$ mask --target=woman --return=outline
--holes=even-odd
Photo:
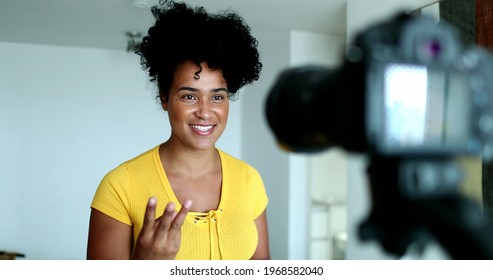
[[[259,61],[256,39],[251,36],[249,28],[239,16],[231,12],[210,15],[202,8],[192,8],[185,4],[166,1],[152,8],[156,22],[135,52],[140,55],[143,68],[148,70],[151,81],[156,81],[162,106],[168,114],[172,133],[167,141],[131,160],[127,161],[107,174],[98,188],[92,204],[87,255],[89,259],[270,259],[266,214],[267,196],[260,176],[254,168],[216,148],[215,144],[226,127],[229,108],[229,100],[241,87],[258,79],[262,65]]]

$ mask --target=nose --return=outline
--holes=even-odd
[[[195,113],[196,116],[202,119],[207,119],[211,117],[212,113],[212,108],[210,102],[207,100],[201,100],[198,104],[197,109]]]

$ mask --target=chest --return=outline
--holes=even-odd
[[[253,254],[257,246],[258,240],[258,233],[254,221],[249,213],[249,209],[235,209],[235,207],[231,209],[227,209],[223,212],[217,213],[212,219],[208,219],[195,223],[186,222],[182,227],[182,240],[186,240],[186,242],[182,242],[176,259],[210,259],[214,260],[219,259],[249,259]]]
[[[220,170],[199,176],[188,176],[177,174],[169,174],[168,177],[169,183],[176,197],[181,204],[186,200],[189,199],[193,202],[191,210],[193,212],[206,212],[217,209],[221,199],[222,181],[222,174]]]

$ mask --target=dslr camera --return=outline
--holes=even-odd
[[[368,171],[371,193],[372,209],[367,220],[362,223],[359,229],[361,239],[377,239],[387,252],[402,256],[413,244],[422,249],[429,239],[436,238],[455,259],[493,259],[492,226],[475,204],[459,194],[457,190],[461,180],[460,170],[453,161],[454,157],[468,155],[482,157],[484,161],[493,159],[493,57],[487,50],[475,45],[467,46],[461,43],[454,27],[448,23],[402,13],[389,20],[377,24],[359,33],[348,47],[342,65],[335,70],[313,65],[288,69],[282,72],[270,90],[266,104],[267,121],[281,147],[292,152],[313,153],[337,146],[349,152],[367,154],[370,160]]]

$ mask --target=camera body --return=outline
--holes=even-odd
[[[295,152],[317,152],[333,146],[340,146],[351,152],[358,152],[388,156],[421,156],[482,155],[485,160],[493,159],[493,78],[493,59],[490,53],[476,46],[466,47],[459,42],[455,29],[447,23],[437,23],[431,19],[400,14],[390,21],[378,24],[360,33],[348,48],[343,65],[338,69],[328,69],[316,66],[308,66],[289,69],[281,73],[277,83],[272,87],[267,103],[267,119],[281,146]]]
[[[465,154],[476,155],[483,154],[484,158],[491,159],[493,155],[493,84],[491,80],[493,60],[489,53],[477,47],[465,48],[459,42],[452,27],[443,23],[437,24],[430,19],[414,18],[405,23],[401,28],[399,38],[396,45],[367,42],[369,53],[367,64],[366,86],[366,120],[367,136],[375,152],[385,155],[450,155]],[[372,37],[372,33],[364,35]]]

